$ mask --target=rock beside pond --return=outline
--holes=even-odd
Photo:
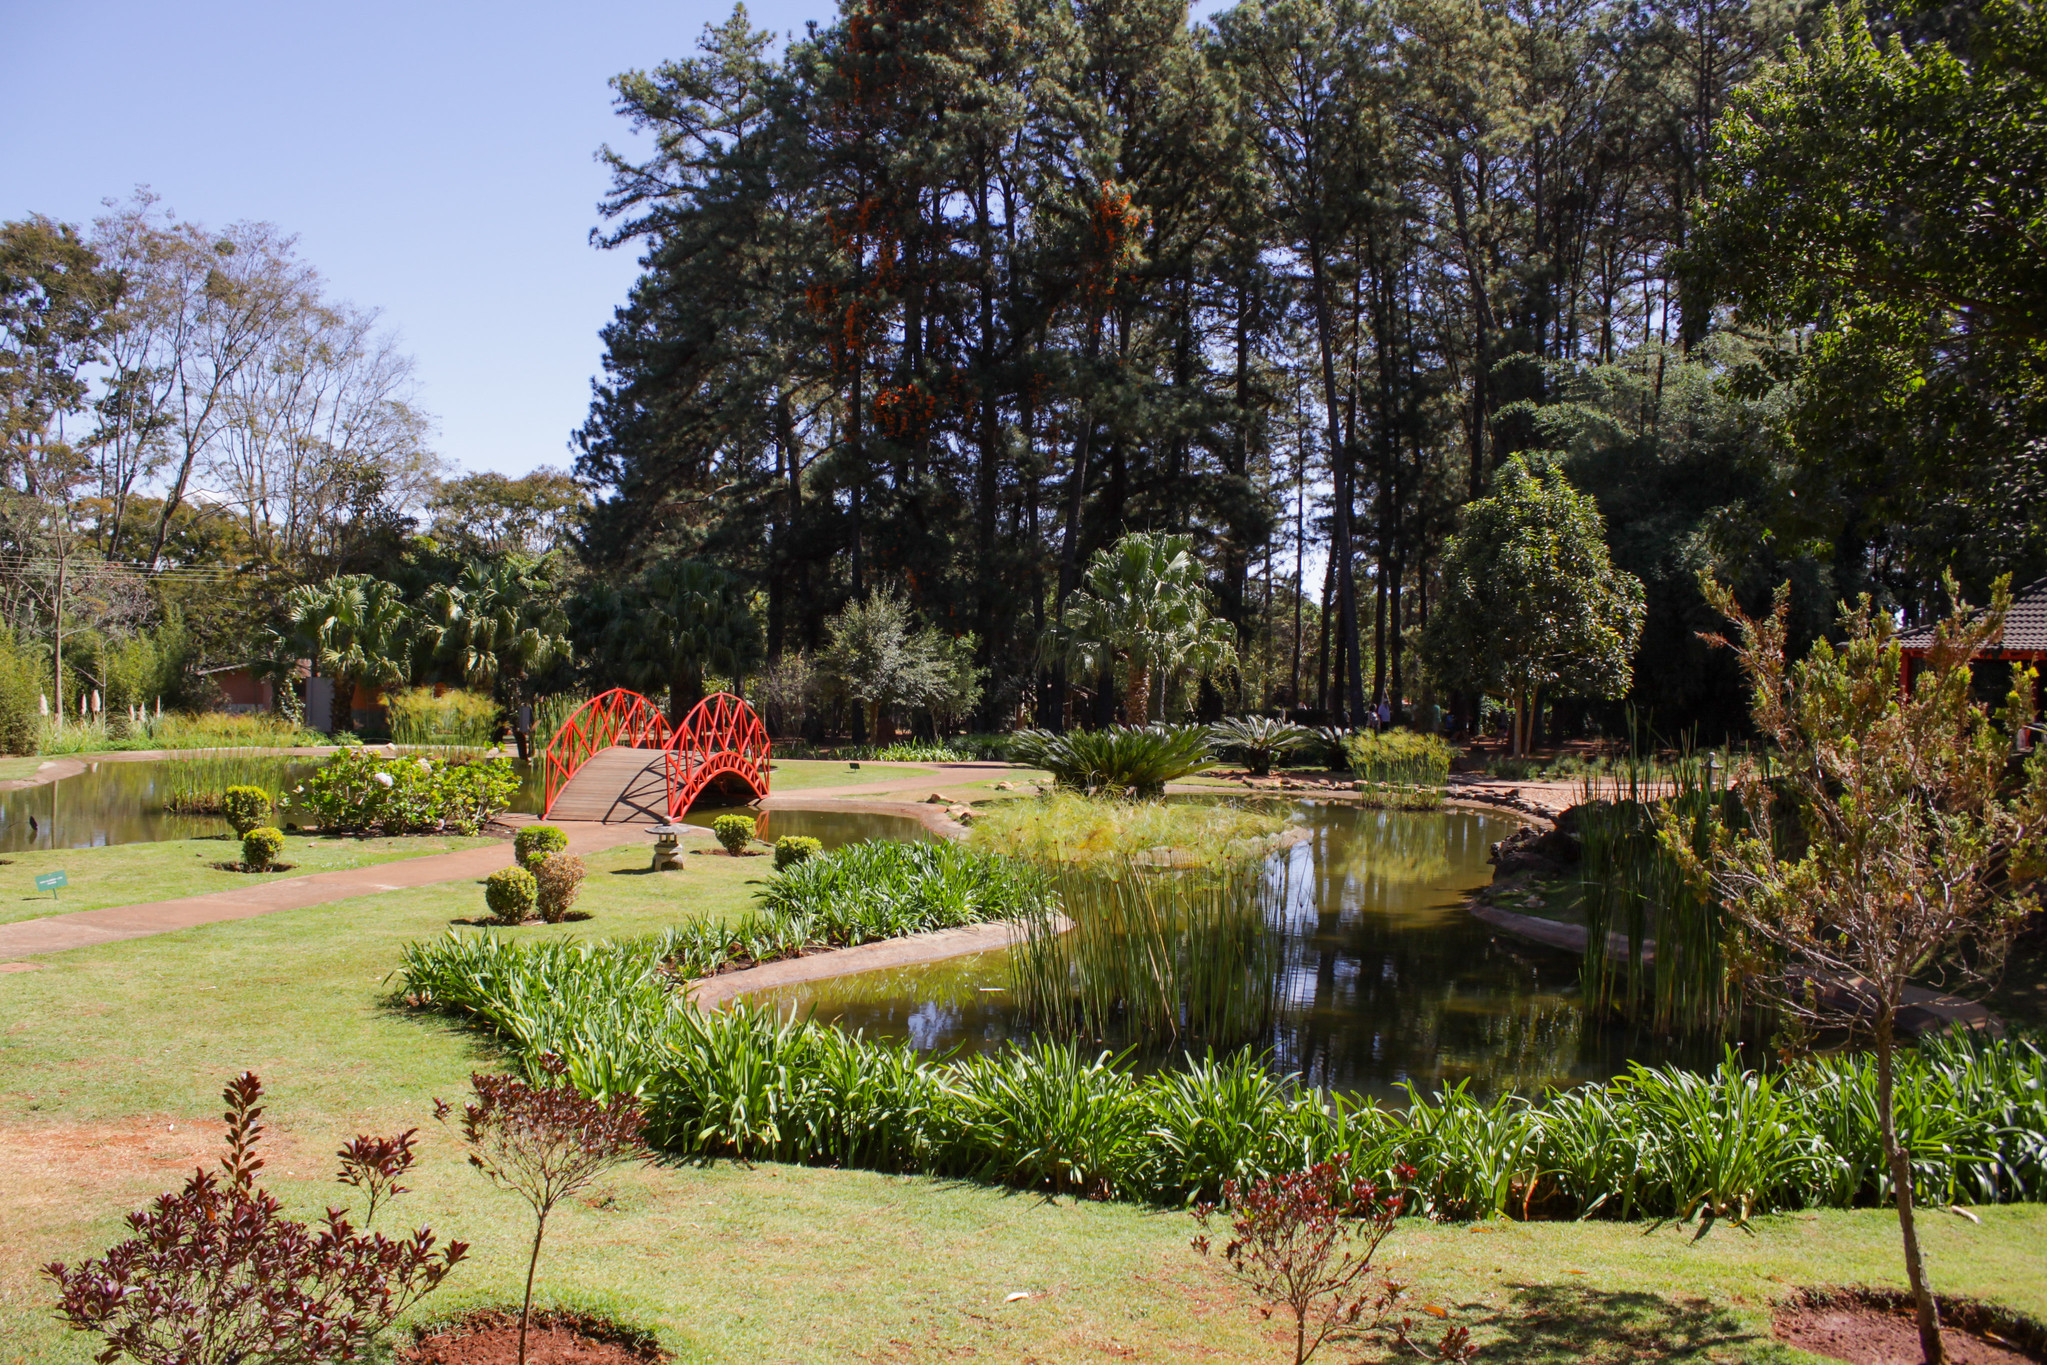
[[[1552,829],[1524,828],[1492,845],[1488,858],[1496,867],[1496,878],[1523,872],[1532,872],[1539,876],[1557,876],[1581,860],[1581,849],[1572,810],[1561,813]]]

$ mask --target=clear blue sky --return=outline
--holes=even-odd
[[[704,24],[729,15],[729,0],[579,4],[362,1],[317,5],[239,0],[0,0],[0,219],[36,212],[83,223],[100,212],[100,201],[147,183],[179,217],[211,224],[261,218],[292,232],[335,296],[380,309],[419,363],[422,403],[438,420],[437,448],[462,468],[521,474],[540,464],[567,465],[566,437],[582,420],[601,353],[597,335],[637,273],[631,251],[599,251],[586,243],[607,178],[592,156],[601,143],[628,144],[626,127],[611,110],[608,77],[691,51]],[[832,16],[832,0],[766,0],[748,6],[754,24],[780,32]]]
[[[369,0],[317,5],[241,0],[0,0],[0,220],[35,212],[82,223],[145,183],[180,217],[208,224],[264,219],[294,233],[337,297],[380,310],[418,362],[423,406],[438,419],[437,449],[461,468],[522,474],[541,464],[568,464],[567,436],[582,422],[601,354],[597,335],[637,274],[632,251],[599,251],[586,243],[607,178],[592,156],[601,144],[633,145],[610,103],[609,77],[691,52],[704,25],[729,15],[730,0],[611,0],[600,4]],[[747,7],[754,26],[782,33],[834,17],[834,0],[759,0]]]

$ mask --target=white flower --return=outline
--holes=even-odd
[[[393,784],[393,778],[388,772],[379,771],[374,774],[375,781],[380,785],[386,788],[390,788]]]
[[[417,765],[420,771],[430,773],[432,770],[432,765],[429,759],[422,758],[417,761]]]

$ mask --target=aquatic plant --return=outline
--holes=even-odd
[[[1236,859],[1201,867],[1179,868],[1134,860],[1061,868],[1053,878],[1058,900],[1023,918],[1024,936],[1011,957],[1011,988],[1027,1016],[1047,1033],[1156,1049],[1181,1045],[1232,1046],[1253,1040],[1272,1023],[1278,1008],[1280,937],[1268,930],[1268,919],[1284,901],[1283,883],[1254,860]]]
[[[1104,800],[1069,792],[1055,792],[1040,798],[1002,802],[980,812],[969,837],[970,846],[1049,867],[1122,862],[1137,858],[1186,865],[1207,864],[1263,854],[1287,823],[1280,815],[1228,801],[1197,800],[1137,801]]]
[[[1127,794],[1142,797],[1161,795],[1166,783],[1215,766],[1205,727],[1157,725],[1142,727],[1116,727],[1055,733],[1037,730],[1020,731],[1010,740],[1010,761],[1023,766],[1042,768],[1052,773],[1059,786],[1092,792]]]
[[[1359,790],[1368,804],[1398,809],[1434,809],[1440,807],[1454,749],[1440,737],[1402,729],[1352,733],[1344,739],[1344,747]]]
[[[400,746],[437,747],[444,757],[461,760],[482,756],[495,749],[495,735],[504,711],[489,694],[456,689],[437,690],[424,686],[403,689],[387,696],[386,703],[392,741]]]

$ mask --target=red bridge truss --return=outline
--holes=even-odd
[[[545,814],[550,815],[581,773],[576,794],[595,798],[608,813],[622,805],[638,812],[649,812],[655,804],[648,779],[656,772],[654,756],[621,755],[626,762],[610,762],[610,756],[625,750],[660,751],[659,771],[666,789],[661,811],[668,820],[681,816],[709,785],[726,776],[740,780],[758,796],[769,794],[771,746],[763,723],[745,700],[725,692],[707,697],[691,710],[679,726],[671,726],[659,707],[637,692],[617,688],[595,697],[572,713],[546,747]],[[582,793],[593,781],[607,790]],[[588,768],[601,755],[608,761]]]

